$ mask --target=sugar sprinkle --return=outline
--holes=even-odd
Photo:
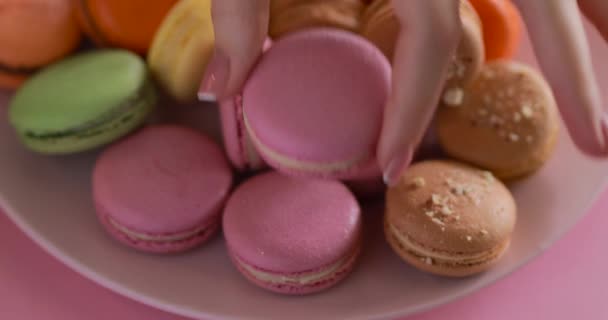
[[[444,222],[437,218],[432,218],[431,220],[435,223],[441,226],[444,226],[445,224]]]
[[[457,88],[451,88],[445,91],[444,95],[443,96],[443,101],[447,106],[456,107],[461,105],[464,99],[464,90],[461,88],[455,87]]]
[[[438,205],[442,204],[442,199],[440,195],[436,194],[432,194],[431,196],[431,200],[433,204]]]
[[[490,182],[494,181],[494,175],[489,171],[482,171],[482,175],[485,179],[485,180]]]
[[[526,104],[522,105],[521,110],[522,115],[527,119],[528,119],[532,118],[533,114],[533,111],[529,103],[524,103]]]
[[[520,113],[519,112],[515,112],[513,116],[513,121],[517,123],[521,121],[522,117]]]
[[[411,185],[417,188],[421,188],[425,186],[426,184],[426,182],[424,178],[422,177],[416,177],[412,180]]]

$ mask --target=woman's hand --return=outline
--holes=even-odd
[[[415,0],[407,1],[395,0],[394,5],[402,26],[395,53],[392,92],[389,98],[377,154],[379,164],[384,174],[384,180],[389,184],[396,182],[400,174],[408,165],[431,120],[439,101],[448,65],[459,43],[461,28],[459,17],[459,0]],[[515,0],[522,12],[530,33],[542,69],[554,91],[562,115],[575,142],[581,150],[591,155],[608,156],[608,120],[603,109],[598,87],[592,69],[589,51],[576,0],[542,1]],[[266,35],[268,23],[269,0],[214,0],[212,11],[216,33],[216,50],[202,83],[199,95],[201,99],[216,100],[238,93],[247,75],[261,52]],[[608,41],[608,3],[604,0],[579,0],[582,10]]]
[[[216,45],[214,54],[208,66],[199,91],[199,100],[214,101],[239,93],[242,86],[251,68],[261,53],[267,34],[269,18],[269,0],[212,0],[212,16],[215,32]]]

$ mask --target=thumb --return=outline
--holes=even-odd
[[[206,69],[198,94],[200,100],[214,102],[233,95],[238,94],[251,69],[261,52],[268,28],[269,10],[269,0],[212,0],[212,16],[215,34],[215,48],[213,56]]]

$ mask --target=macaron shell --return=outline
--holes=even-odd
[[[28,81],[16,94],[10,106],[10,120],[18,128],[36,132],[50,132],[61,131],[81,126],[102,116],[112,110],[124,104],[128,99],[132,99],[146,83],[147,77],[146,63],[134,54],[121,50],[100,50],[81,54],[62,61],[51,66]]]
[[[400,27],[400,23],[394,13],[390,0],[376,0],[369,5],[363,14],[360,34],[376,45],[384,54],[388,59],[392,61],[395,49],[396,41]]]
[[[100,157],[93,172],[93,192],[95,201],[113,219],[127,228],[150,234],[168,234],[188,231],[217,219],[232,184],[232,173],[220,148],[208,138],[190,129],[173,126],[155,126],[143,129],[132,136],[109,148]]]
[[[30,69],[44,66],[61,58],[73,51],[79,45],[81,34],[74,13],[74,9],[71,1],[27,0],[1,0],[0,6],[0,65],[10,68],[25,68]],[[3,72],[0,67],[0,87],[17,88],[29,74],[15,74],[11,72]]]
[[[230,161],[235,168],[240,171],[256,170],[264,168],[266,165],[254,146],[245,127],[243,120],[242,103],[242,97],[238,96],[232,98],[226,99],[220,103],[220,119],[222,126],[223,141],[226,153]]]
[[[513,57],[517,51],[520,45],[523,32],[523,20],[517,8],[511,0],[470,0],[471,4],[474,6],[482,21],[484,32],[484,41],[486,49],[486,60],[491,61],[501,59],[509,59]]]
[[[68,154],[80,152],[96,148],[112,142],[126,135],[143,124],[151,113],[157,101],[157,94],[149,81],[143,88],[135,100],[118,113],[112,120],[98,124],[87,129],[83,129],[68,136],[44,139],[30,136],[28,132],[21,132],[20,138],[25,145],[30,149],[40,153],[54,155]]]
[[[448,70],[446,87],[463,86],[472,80],[478,72],[485,59],[483,43],[482,29],[480,20],[473,8],[467,0],[460,0],[460,13],[463,31],[459,46],[451,64]],[[360,34],[376,45],[385,55],[391,61],[394,59],[396,44],[400,29],[400,23],[395,14],[394,9],[390,0],[380,0],[372,2],[368,7],[363,15],[363,20]]]
[[[294,161],[317,165],[346,163],[345,167],[358,165],[373,159],[382,121],[383,111],[390,87],[390,66],[379,50],[359,36],[343,31],[332,29],[312,29],[283,37],[264,55],[244,87],[243,104],[246,125],[259,150],[268,162],[270,158],[263,149],[269,149],[278,154]]]
[[[238,187],[228,201],[224,213],[223,223],[224,233],[229,249],[246,263],[274,273],[295,273],[311,271],[337,262],[359,245],[361,224],[360,209],[356,200],[346,187],[339,182],[327,180],[301,179],[284,176],[276,172],[271,172],[254,177]]]
[[[396,239],[387,233],[387,241],[395,253],[399,255],[402,259],[416,268],[425,272],[448,277],[464,277],[474,275],[485,271],[496,265],[497,263],[508,250],[510,243],[509,240],[491,252],[487,261],[475,264],[457,263],[446,264],[431,260],[430,261],[414,254],[406,248]]]
[[[417,163],[407,169],[397,185],[387,190],[385,221],[410,238],[425,247],[444,252],[464,255],[482,253],[494,249],[510,238],[516,223],[516,205],[510,192],[500,181],[484,171],[457,162],[435,160]],[[417,185],[419,178],[425,182]]]
[[[238,170],[244,170],[247,166],[245,156],[240,144],[240,128],[237,115],[238,113],[234,98],[229,98],[224,100],[219,104],[220,112],[220,118],[222,130],[224,148],[229,159],[233,166]]]
[[[505,179],[513,179],[525,176],[538,170],[552,155],[557,141],[560,121],[555,99],[549,86],[538,71],[517,62],[502,60],[498,60],[486,65],[478,78],[465,90],[461,105],[453,107],[443,106],[439,108],[437,116],[437,127],[439,140],[443,148],[450,156],[490,170],[499,177]]]
[[[466,0],[460,1],[460,14],[462,26],[462,36],[454,60],[448,70],[446,88],[461,87],[465,86],[469,83],[477,76],[485,60],[485,51],[483,39],[483,31],[481,21],[470,2]]]
[[[157,0],[153,1],[139,0],[79,0],[79,20],[84,29],[95,41],[101,45],[120,47],[135,51],[141,54],[146,53],[159,26],[167,13],[178,0]]]
[[[219,231],[219,222],[215,221],[210,221],[203,231],[196,235],[183,240],[162,242],[163,241],[143,241],[130,236],[119,230],[110,222],[108,215],[101,206],[97,205],[96,209],[98,213],[98,219],[105,229],[112,237],[121,243],[130,247],[146,252],[163,254],[178,253],[183,252],[196,247],[204,243],[214,236]]]
[[[358,31],[360,23],[360,17],[365,7],[364,3],[359,0],[318,0],[314,1],[302,1],[288,5],[284,5],[276,9],[277,5],[271,6],[270,18],[269,27],[269,35],[274,38],[303,29],[317,27],[331,27],[338,28],[354,32]]]
[[[214,46],[214,34],[211,16],[211,0],[181,0],[173,8],[166,17],[154,39],[148,58],[149,65],[155,77],[174,98],[181,102],[195,102],[198,89],[208,62],[211,58]]]
[[[234,264],[237,268],[246,278],[246,279],[260,287],[277,293],[295,295],[304,295],[319,292],[329,288],[335,285],[349,275],[355,267],[359,254],[358,247],[356,252],[351,254],[348,259],[341,268],[334,273],[331,277],[306,285],[290,283],[283,284],[271,283],[260,280],[250,273],[247,269],[242,266],[241,262],[232,253],[230,256]],[[278,273],[277,276],[290,276],[293,274],[282,274]]]

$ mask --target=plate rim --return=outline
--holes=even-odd
[[[9,200],[0,192],[0,211],[4,211],[6,216],[32,241],[48,254],[76,273],[104,288],[136,302],[141,303],[152,308],[188,318],[198,319],[202,317],[210,319],[243,319],[235,316],[212,313],[206,311],[194,310],[189,307],[178,307],[134,290],[102,275],[81,262],[65,253],[28,224],[11,204]],[[546,241],[531,254],[517,262],[513,268],[485,282],[477,282],[457,292],[406,310],[395,310],[380,314],[368,315],[357,319],[392,319],[415,315],[461,299],[508,277],[543,254],[573,229],[589,212],[602,194],[606,192],[608,185],[608,175],[602,179],[594,193],[590,194],[583,207],[584,212],[573,219],[572,223],[568,225]]]

